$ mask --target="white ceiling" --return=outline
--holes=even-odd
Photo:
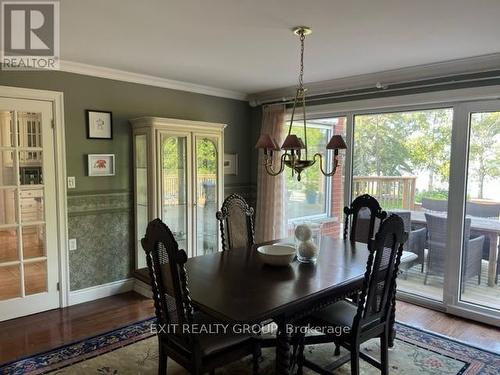
[[[303,24],[312,27],[314,33],[306,39],[305,82],[313,82],[492,53],[500,52],[500,0],[203,0],[61,0],[61,58],[65,60],[199,84],[248,94],[293,85],[296,81],[298,58],[298,40],[289,30],[294,26]]]

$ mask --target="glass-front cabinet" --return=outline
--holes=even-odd
[[[205,255],[219,250],[218,228],[215,214],[223,200],[223,132],[225,125],[220,124],[151,117],[144,117],[131,120],[133,132],[134,164],[134,188],[136,269],[140,270],[146,267],[145,255],[140,242],[145,233],[148,222],[158,217],[169,226],[181,248],[185,249],[189,256]]]

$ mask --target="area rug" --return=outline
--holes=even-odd
[[[154,319],[149,319],[113,331],[7,364],[0,367],[0,374],[42,374],[46,373],[70,375],[96,374],[137,375],[156,374],[158,357],[156,337],[152,337],[150,326]],[[398,323],[396,327],[397,335],[394,348],[390,350],[390,373],[407,375],[422,374],[437,375],[451,375],[500,374],[500,355],[473,347],[438,335]],[[306,348],[306,357],[326,367],[333,367],[337,358],[333,356],[333,345],[323,344]],[[216,370],[216,374],[240,374],[251,373],[251,356],[240,361]],[[260,374],[274,374],[274,349],[264,349],[260,364]],[[379,354],[379,340],[372,340],[363,345],[364,350],[377,358]],[[172,361],[168,361],[168,374],[186,374],[187,372]],[[361,361],[361,374],[380,374],[378,370]],[[350,374],[349,363],[336,370],[339,375]]]

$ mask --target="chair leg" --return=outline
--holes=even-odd
[[[262,355],[260,345],[256,344],[254,346],[253,356],[252,354],[253,362],[253,374],[256,375],[258,374],[259,370],[259,359],[261,356]]]
[[[389,373],[389,363],[388,342],[389,342],[388,335],[389,334],[386,329],[380,338],[381,342],[381,374],[384,375],[388,375]]]
[[[360,349],[358,343],[354,343],[356,344],[351,346],[351,375],[359,375],[359,351]]]
[[[299,343],[297,354],[297,360],[296,358],[297,368],[297,375],[301,375],[303,374],[304,354],[304,341],[303,337],[301,337]]]
[[[334,356],[339,356],[340,354],[340,344],[338,342],[334,342],[335,346],[334,352]]]
[[[160,343],[159,350],[159,356],[158,371],[158,375],[166,375],[167,373],[167,363],[168,357],[163,349],[161,344]]]

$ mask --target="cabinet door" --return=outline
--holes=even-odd
[[[161,219],[171,230],[181,249],[185,249],[189,255],[193,255],[191,250],[192,246],[189,238],[191,233],[191,213],[190,208],[193,202],[190,198],[191,192],[191,187],[189,183],[191,177],[191,173],[189,163],[191,153],[190,134],[174,134],[161,132],[160,135],[160,163],[159,167],[160,185],[160,194],[159,199],[161,211]]]
[[[196,255],[203,255],[212,253],[218,251],[219,247],[219,240],[218,223],[215,216],[220,203],[219,200],[220,181],[218,139],[210,136],[197,136],[194,137],[195,147],[195,167],[194,190],[196,237]]]
[[[146,256],[141,244],[141,239],[144,237],[149,219],[149,215],[148,208],[149,204],[148,195],[148,134],[134,134],[135,178],[135,214],[136,218],[135,222],[136,244],[136,269],[147,268]]]

